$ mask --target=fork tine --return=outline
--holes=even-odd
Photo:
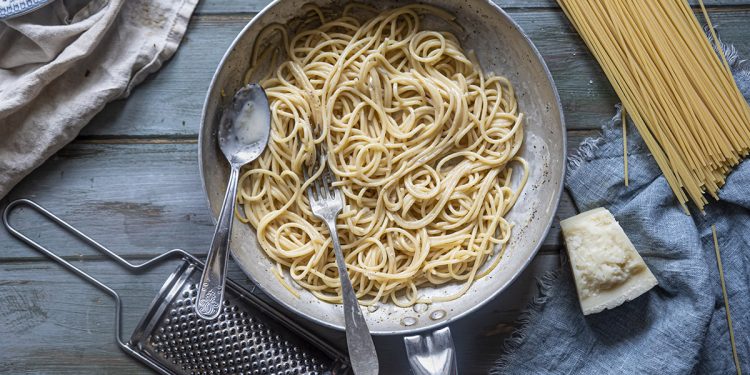
[[[321,145],[318,151],[319,159],[319,163],[322,165],[326,165],[327,161],[327,149],[325,145]]]
[[[325,173],[325,169],[322,174],[316,179],[316,188],[318,189],[318,193],[321,199],[327,199],[328,197],[328,191],[325,185],[324,177]],[[323,168],[325,168],[324,165]]]
[[[326,168],[325,172],[324,173],[324,181],[326,189],[326,190],[331,198],[333,198],[336,189],[333,186],[333,176],[331,170],[330,172],[330,168]]]
[[[315,198],[313,194],[314,193],[312,187],[313,184],[311,184],[307,186],[306,190],[309,202],[310,200],[311,202]],[[303,174],[303,177],[305,181],[309,180],[309,176],[307,172],[307,167],[303,166],[302,170]]]
[[[338,187],[334,186],[336,178],[328,163],[328,155],[326,151],[325,145],[317,145],[315,148],[316,154],[314,159],[318,161],[318,165],[311,168],[313,170],[303,169],[303,175],[307,181],[312,175],[319,174],[316,178],[313,179],[307,189],[308,199],[314,214],[318,215],[315,209],[335,209],[337,206],[339,211],[343,202],[343,194]],[[314,209],[313,205],[317,206]]]
[[[318,162],[319,167],[323,170],[321,174],[316,181],[318,184],[319,193],[322,199],[326,199],[329,197],[329,193],[325,179],[326,172],[328,169],[326,163],[326,154],[324,146],[321,145],[316,147],[316,151]]]
[[[325,161],[327,157],[327,148],[325,144],[320,144],[319,147],[319,151],[318,156],[321,162]]]

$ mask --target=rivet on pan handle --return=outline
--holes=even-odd
[[[417,375],[457,375],[457,370],[455,350],[449,326],[426,334],[403,337],[409,362],[413,373]]]

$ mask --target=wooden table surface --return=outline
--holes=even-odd
[[[23,197],[35,200],[131,261],[139,262],[173,248],[181,248],[203,258],[213,231],[198,172],[197,145],[201,108],[210,79],[223,53],[241,28],[266,4],[268,0],[204,0],[197,8],[181,46],[171,61],[132,92],[131,97],[110,103],[82,132],[77,139],[22,181],[0,204]],[[0,374],[122,374],[149,373],[148,369],[120,351],[113,340],[113,303],[110,298],[0,230]],[[553,0],[497,0],[537,45],[554,76],[564,107],[568,132],[568,147],[572,152],[583,138],[594,135],[603,122],[613,115],[616,98],[611,87]],[[485,374],[498,356],[503,341],[512,330],[520,311],[537,292],[535,277],[558,266],[561,240],[557,220],[541,251],[520,279],[506,292],[474,314],[452,325],[461,374]],[[14,215],[14,222],[31,236],[119,291],[125,303],[123,332],[128,336],[175,264],[171,264],[135,277],[27,210]],[[750,56],[750,0],[705,0],[724,40],[735,44],[742,56]],[[405,353],[399,338],[376,338],[383,374],[407,374]],[[566,193],[556,216],[563,219],[576,212]],[[343,348],[343,334],[318,327],[312,327]],[[233,264],[229,276],[250,287],[249,279]]]

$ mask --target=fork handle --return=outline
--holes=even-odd
[[[347,345],[350,358],[355,375],[377,375],[379,371],[379,367],[376,350],[370,333],[364,317],[359,305],[356,294],[349,278],[345,261],[341,250],[336,228],[335,220],[331,221],[326,221],[332,239],[337,266],[341,285],[345,322]]]

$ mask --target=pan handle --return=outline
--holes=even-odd
[[[404,337],[404,342],[408,358],[412,372],[416,375],[457,375],[457,368],[455,350],[449,326],[429,333]]]

